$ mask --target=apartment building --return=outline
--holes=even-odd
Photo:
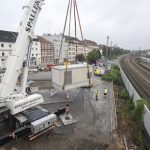
[[[6,68],[7,59],[12,53],[13,48],[16,41],[16,39],[18,35],[18,33],[16,32],[0,30],[0,68]],[[36,36],[35,37],[33,40],[31,50],[30,58],[31,62],[30,63],[31,67],[35,67],[40,65],[41,63],[41,45]],[[26,57],[25,58],[26,60]]]
[[[38,39],[41,44],[41,64],[45,67],[50,66],[48,65],[53,65],[54,63],[54,44],[51,42],[40,36],[39,35]]]

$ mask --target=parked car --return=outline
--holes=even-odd
[[[107,64],[107,71],[111,71],[111,64]]]
[[[95,76],[96,75],[100,75],[100,76],[105,74],[105,68],[103,67],[97,67],[94,71]]]

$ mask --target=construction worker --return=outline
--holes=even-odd
[[[104,96],[106,96],[108,92],[106,88],[104,90]]]
[[[17,139],[17,137],[14,131],[11,133],[12,134],[8,136],[11,137],[15,140]]]
[[[97,90],[96,93],[96,100],[98,100],[99,94],[99,90]]]
[[[68,120],[70,119],[69,114],[70,109],[69,108],[69,104],[67,104],[65,110],[66,108],[65,112],[66,110],[66,115],[65,119]]]

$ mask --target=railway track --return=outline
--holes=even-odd
[[[126,75],[134,87],[141,97],[145,99],[150,102],[150,72],[137,64],[135,62],[130,56],[126,56],[128,57],[125,57],[120,61],[122,68],[124,71]]]
[[[142,63],[138,64],[143,68],[147,70],[148,71],[150,71],[150,66],[145,65],[147,64]]]

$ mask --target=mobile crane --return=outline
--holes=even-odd
[[[23,65],[24,58],[31,43],[34,32],[35,25],[42,6],[44,1],[45,0],[29,0],[28,5],[23,7],[26,9],[25,15],[21,23],[20,22],[20,26],[17,39],[12,52],[11,56],[8,57],[7,62],[7,68],[1,83],[0,86],[0,107],[7,106],[10,110],[12,115],[16,114],[41,103],[44,102],[43,98],[41,95],[37,94],[31,95],[27,95],[25,91],[25,86],[27,81],[27,77],[28,67],[25,67],[24,71],[24,75],[22,83],[22,89],[19,93],[15,93],[15,88],[17,81],[18,77],[21,72]]]
[[[25,16],[24,16],[23,20],[20,25],[20,28],[16,42],[11,56],[8,57],[7,64],[7,68],[1,83],[0,86],[0,107],[6,106],[10,109],[11,113],[13,119],[16,119],[16,122],[15,122],[18,127],[15,127],[14,131],[5,135],[1,137],[0,138],[0,146],[1,146],[13,140],[20,138],[27,135],[29,140],[32,140],[55,127],[59,127],[59,124],[57,124],[58,117],[66,112],[66,108],[59,109],[55,112],[54,113],[50,113],[46,110],[38,105],[44,102],[42,95],[36,94],[31,95],[27,95],[25,91],[25,87],[27,80],[28,69],[28,65],[24,68],[23,78],[22,83],[22,89],[19,93],[15,91],[16,84],[18,77],[21,72],[21,70],[23,67],[23,63],[27,50],[29,55],[31,49],[30,48],[34,32],[34,28],[40,11],[43,4],[44,0],[29,0],[28,6],[25,6],[26,10]],[[33,116],[37,111],[37,115]],[[30,58],[27,58],[28,63]],[[71,122],[70,120],[69,123]]]

